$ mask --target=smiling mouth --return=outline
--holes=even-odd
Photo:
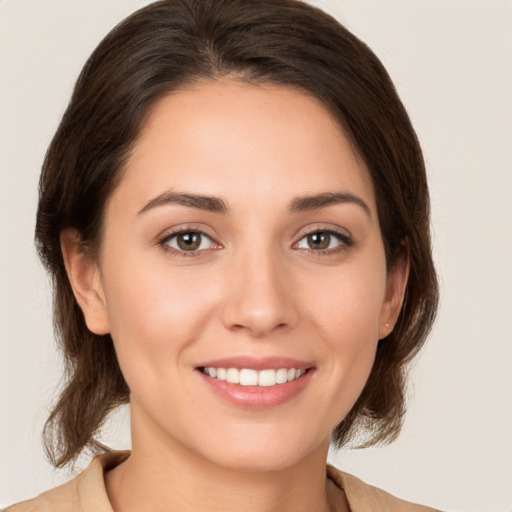
[[[236,368],[208,367],[202,367],[200,370],[206,375],[214,379],[244,386],[271,387],[280,385],[300,379],[308,370],[304,369],[288,368],[258,370],[245,368],[240,369]]]

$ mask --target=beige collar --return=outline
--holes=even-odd
[[[114,512],[108,498],[105,486],[104,476],[106,471],[120,464],[129,457],[130,451],[114,451],[100,456],[94,459],[86,470],[72,480],[33,499],[8,508],[5,512],[70,512]],[[327,466],[327,475],[333,482],[345,492],[352,512],[436,512],[435,509],[413,504],[394,497],[386,492],[365,483],[353,476],[342,472],[331,466]]]

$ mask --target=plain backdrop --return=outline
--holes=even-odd
[[[418,131],[427,162],[432,195],[434,250],[442,286],[442,304],[437,324],[412,373],[408,414],[401,438],[390,447],[340,452],[330,457],[336,465],[399,496],[454,512],[512,512],[512,322],[512,177],[512,1],[506,0],[325,0],[315,2],[336,16],[377,53],[390,73]],[[54,346],[51,322],[51,298],[46,277],[36,258],[32,243],[38,174],[43,155],[66,105],[77,73],[98,42],[119,20],[148,2],[137,0],[0,0],[0,488],[0,506],[33,496],[69,478],[68,471],[55,472],[44,460],[40,439],[41,428],[60,380],[60,363]],[[128,447],[127,410],[122,410],[109,424],[104,437],[116,447]],[[76,470],[88,463],[82,460]]]

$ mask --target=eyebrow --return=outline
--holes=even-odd
[[[181,193],[170,191],[162,194],[149,201],[138,213],[138,215],[142,214],[154,208],[171,204],[178,204],[184,206],[212,212],[217,213],[227,213],[228,208],[225,202],[221,199],[216,197],[185,193]]]
[[[140,215],[150,210],[155,208],[172,204],[178,204],[184,206],[211,212],[224,214],[228,212],[229,208],[225,202],[221,198],[196,194],[167,191],[151,200],[137,213]],[[292,200],[289,207],[289,211],[293,213],[309,211],[324,208],[332,205],[348,203],[357,205],[363,209],[367,215],[371,218],[371,210],[365,201],[357,195],[344,191],[342,192],[327,192],[309,196],[298,197]]]
[[[369,217],[372,217],[370,208],[364,200],[358,196],[349,192],[344,191],[340,192],[328,192],[310,196],[305,196],[294,199],[290,206],[290,212],[298,212],[307,211],[324,208],[332,205],[348,203],[354,204],[362,208]]]

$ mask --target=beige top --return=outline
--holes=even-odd
[[[58,487],[48,491],[33,499],[8,507],[4,512],[114,512],[108,498],[105,486],[104,477],[105,472],[124,461],[131,453],[127,451],[119,451],[105,454],[94,459],[86,470],[72,480]],[[434,509],[410,503],[399,499],[377,488],[366,484],[354,476],[342,472],[331,466],[327,466],[327,474],[338,486],[344,490],[351,508],[351,512],[439,512]]]

